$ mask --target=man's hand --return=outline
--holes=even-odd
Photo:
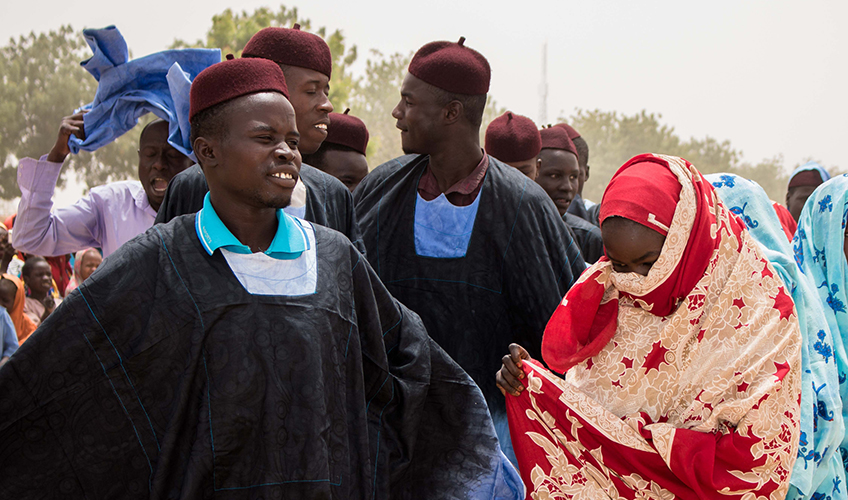
[[[81,111],[81,112],[63,118],[59,130],[57,140],[47,157],[47,161],[58,163],[62,163],[70,152],[68,141],[72,134],[81,139],[85,139],[83,115],[89,111]]]
[[[514,343],[509,345],[510,353],[502,358],[503,366],[496,374],[496,382],[498,387],[504,395],[508,392],[514,396],[518,396],[525,387],[520,380],[527,377],[521,368],[523,359],[532,359],[524,348]]]

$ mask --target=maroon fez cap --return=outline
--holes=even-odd
[[[579,158],[579,156],[572,140],[569,138],[565,128],[554,126],[543,128],[540,132],[542,145],[542,149],[561,149],[572,153]]]
[[[517,115],[508,111],[491,122],[487,128],[485,136],[485,149],[488,154],[506,163],[522,161],[536,157],[540,152],[542,145],[541,135],[533,121],[525,116]]]
[[[467,95],[482,95],[488,93],[491,73],[489,64],[485,57],[473,49],[464,46],[465,37],[461,37],[457,43],[442,41],[428,43],[419,49],[413,57],[408,68],[409,73],[427,83],[448,92]]]
[[[350,148],[365,155],[369,137],[368,131],[363,121],[355,116],[347,114],[351,111],[347,108],[343,114],[337,113],[330,113],[330,123],[324,143],[332,143]]]
[[[232,59],[232,55],[228,55],[227,60],[213,65],[200,72],[192,83],[190,90],[190,109],[189,116],[190,120],[198,113],[213,106],[245,95],[262,92],[278,92],[288,98],[288,92],[285,78],[279,66],[273,62],[265,59]]]
[[[566,130],[568,136],[572,141],[577,138],[581,137],[580,133],[575,129],[571,126],[565,123],[560,123],[553,126],[556,127],[560,127]]]
[[[788,188],[803,186],[818,186],[824,182],[819,171],[815,169],[803,170],[791,178],[789,183]]]
[[[331,78],[332,66],[332,57],[327,43],[319,36],[300,30],[300,24],[295,24],[292,29],[277,27],[271,27],[265,28],[256,33],[248,42],[242,52],[242,57],[269,59],[279,64],[301,67],[317,71]]]

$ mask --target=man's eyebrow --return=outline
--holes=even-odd
[[[272,127],[270,125],[264,124],[257,124],[250,129],[250,132],[275,132],[276,130]]]
[[[648,252],[637,259],[635,260],[637,261],[641,261],[649,257],[655,255],[653,254],[659,255],[660,253],[661,252],[651,250],[653,251],[648,251]]]

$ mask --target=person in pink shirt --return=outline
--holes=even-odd
[[[160,119],[151,122],[143,129],[139,141],[138,180],[116,182],[93,188],[88,194],[70,206],[56,209],[52,199],[64,160],[70,152],[68,141],[71,134],[84,139],[83,112],[62,119],[56,143],[50,152],[39,159],[25,158],[19,164],[17,177],[21,195],[15,228],[12,234],[12,243],[15,248],[26,253],[45,256],[53,256],[73,253],[89,247],[102,248],[104,259],[126,242],[152,226],[170,179],[191,165],[192,161],[168,143],[168,122]]]

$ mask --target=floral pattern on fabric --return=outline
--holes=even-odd
[[[507,396],[512,440],[530,499],[571,498],[653,499],[694,498],[784,499],[798,450],[802,344],[794,305],[778,274],[736,218],[694,167],[679,158],[642,154],[665,162],[682,183],[681,195],[662,253],[648,275],[614,273],[607,259],[589,268],[563,300],[559,309],[576,308],[584,312],[617,301],[614,335],[598,353],[574,364],[562,380],[532,362],[523,363],[528,387],[519,397]],[[714,247],[702,276],[669,316],[653,315],[642,299],[674,275],[693,226],[702,227],[706,218],[708,232],[701,237]],[[544,344],[565,341],[549,322]]]
[[[848,498],[845,489],[838,485],[845,483],[845,470],[838,450],[844,436],[845,428],[842,416],[843,401],[839,392],[839,373],[834,359],[833,338],[814,285],[799,269],[794,258],[793,248],[787,239],[773,205],[762,188],[754,182],[731,174],[712,174],[707,176],[726,205],[735,206],[744,203],[747,207],[747,214],[759,222],[755,226],[742,219],[766,257],[779,274],[795,303],[803,340],[802,358],[801,430],[797,460],[790,481],[791,487],[786,499],[817,498],[835,500]],[[732,184],[727,184],[726,178],[733,179]]]
[[[832,335],[831,344],[823,342],[821,346],[814,346],[815,350],[823,355],[831,354],[838,372],[839,391],[843,402],[841,413],[843,422],[848,418],[848,382],[848,358],[846,354],[845,340],[848,335],[848,312],[845,305],[848,301],[845,291],[848,272],[844,250],[846,213],[848,213],[848,175],[839,175],[822,184],[811,194],[802,210],[795,236],[792,243],[797,264],[813,284],[822,308],[822,314]],[[843,424],[843,429],[840,450],[843,460],[848,454],[848,438]],[[834,484],[834,498],[845,498],[845,483]],[[831,410],[822,408],[818,416],[819,425],[823,424]]]

